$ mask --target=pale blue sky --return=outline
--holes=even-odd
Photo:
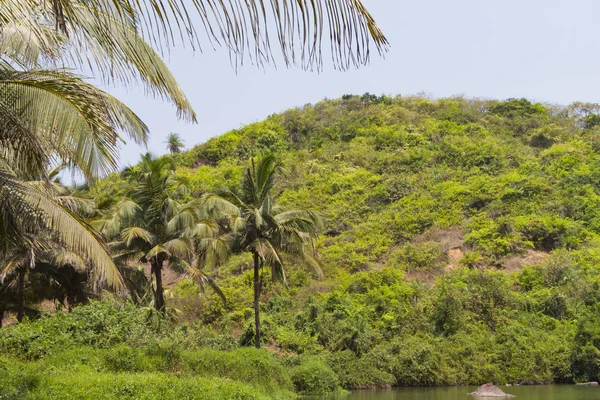
[[[272,113],[328,98],[335,98],[347,93],[360,94],[366,92],[391,95],[425,93],[437,97],[457,95],[488,98],[526,97],[538,101],[565,104],[575,101],[600,102],[600,24],[596,21],[600,12],[600,0],[507,0],[499,1],[477,0],[425,0],[415,1],[393,0],[363,0],[388,38],[392,47],[384,60],[373,54],[372,63],[360,69],[343,72],[335,71],[329,62],[321,74],[294,69],[285,69],[282,62],[276,68],[268,66],[263,70],[247,64],[236,74],[224,49],[193,54],[189,49],[175,48],[166,60],[190,99],[198,115],[198,125],[177,121],[174,107],[159,100],[145,97],[142,89],[134,87],[127,89],[116,87],[109,89],[141,116],[151,129],[151,138],[148,149],[157,155],[165,152],[165,136],[170,132],[181,133],[187,148],[230,130],[263,119]],[[122,165],[135,163],[144,149],[128,144],[121,151]]]

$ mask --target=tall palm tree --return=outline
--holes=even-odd
[[[314,239],[324,224],[316,213],[306,210],[285,210],[275,204],[272,192],[275,186],[275,179],[279,164],[271,153],[252,160],[243,178],[238,193],[228,191],[221,195],[209,195],[204,198],[204,210],[217,218],[226,217],[230,231],[226,236],[225,241],[232,252],[240,251],[252,253],[253,262],[253,278],[255,325],[255,346],[260,349],[260,296],[262,288],[261,268],[265,266],[270,267],[272,279],[286,283],[285,271],[283,267],[283,255],[285,254],[311,267],[320,275],[321,271],[318,262]],[[202,254],[213,254],[210,250]]]
[[[200,220],[200,213],[195,201],[182,202],[187,189],[174,177],[174,165],[169,158],[154,158],[149,154],[145,154],[139,166],[132,168],[127,175],[136,181],[129,198],[122,200],[115,209],[93,224],[108,238],[114,240],[111,244],[115,251],[115,258],[119,263],[136,262],[150,263],[154,284],[153,288],[155,309],[165,312],[165,303],[162,279],[162,270],[165,265],[179,272],[187,272],[199,279],[200,283],[208,283],[222,296],[221,292],[210,278],[202,273],[194,264],[195,256],[195,240],[214,234],[210,224]]]
[[[165,143],[167,144],[167,148],[171,154],[180,153],[182,150],[184,146],[183,140],[181,138],[179,134],[175,133],[170,133],[167,137],[167,139]]]

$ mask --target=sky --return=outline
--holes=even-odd
[[[130,143],[121,148],[121,165],[130,165],[138,162],[140,153],[148,151],[158,155],[166,152],[165,138],[169,132],[179,133],[188,148],[224,133],[290,108],[348,94],[406,95],[424,93],[432,97],[461,96],[500,99],[525,97],[535,101],[562,104],[568,104],[575,101],[600,102],[600,24],[596,21],[600,12],[600,0],[506,0],[500,1],[478,0],[362,0],[392,44],[390,50],[383,59],[374,51],[370,65],[344,72],[334,70],[332,63],[326,57],[324,71],[320,73],[304,71],[298,68],[285,68],[282,59],[276,59],[278,65],[259,68],[248,63],[235,72],[226,49],[205,50],[202,54],[180,46],[172,49],[166,61],[190,100],[198,116],[198,124],[179,121],[171,104],[144,95],[143,88],[111,86],[108,90],[131,107],[150,127],[151,135],[147,150]]]

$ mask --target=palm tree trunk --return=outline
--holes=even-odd
[[[4,316],[5,313],[4,310],[0,310],[0,328],[4,327],[3,326],[3,322]]]
[[[154,296],[155,309],[164,313],[166,311],[165,307],[165,303],[164,294],[162,283],[162,262],[154,257],[151,262],[151,270],[155,277],[156,286],[153,288]]]
[[[260,295],[259,278],[259,261],[258,254],[254,252],[254,301],[255,323],[255,347],[259,349],[261,344],[260,337],[260,320],[259,299]]]
[[[22,322],[24,315],[24,290],[25,272],[25,267],[20,267],[18,271],[17,282],[17,318],[18,322]]]

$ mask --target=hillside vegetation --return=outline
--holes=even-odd
[[[291,262],[286,263],[288,286],[265,279],[262,299],[262,340],[269,350],[245,349],[254,339],[251,255],[235,255],[226,264],[203,271],[216,281],[228,301],[224,304],[212,289],[202,292],[192,279],[183,277],[167,289],[168,320],[144,307],[144,299],[136,298],[137,307],[120,300],[105,300],[75,309],[71,314],[48,317],[0,330],[0,347],[7,358],[0,361],[3,379],[0,398],[19,398],[25,393],[45,399],[38,388],[52,387],[58,397],[70,376],[90,385],[87,375],[114,387],[116,399],[124,389],[133,398],[160,398],[160,385],[177,389],[179,398],[192,398],[200,386],[231,391],[222,398],[286,398],[298,393],[327,393],[344,389],[413,385],[576,382],[600,379],[600,106],[578,103],[567,107],[533,104],[526,100],[489,101],[458,98],[436,100],[414,97],[380,97],[367,94],[324,101],[270,116],[266,120],[227,133],[179,154],[167,155],[177,164],[176,177],[190,188],[189,199],[237,186],[250,156],[271,151],[284,165],[276,181],[277,201],[288,208],[314,210],[326,221],[317,244],[324,277]],[[129,174],[113,175],[99,182],[93,190],[99,208],[114,207],[134,183],[128,178]],[[228,363],[239,365],[240,370],[222,366]],[[132,382],[147,382],[144,389]]]

